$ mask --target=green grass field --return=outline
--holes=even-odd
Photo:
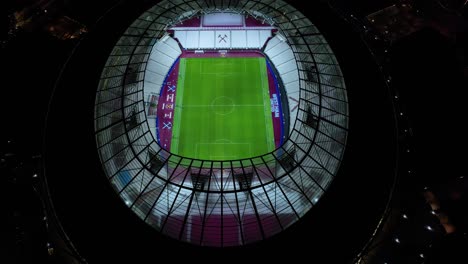
[[[275,149],[273,125],[270,102],[268,79],[265,58],[182,58],[180,62],[173,131],[171,146],[171,152],[182,156],[200,159],[223,160],[229,160],[247,158],[264,154]]]

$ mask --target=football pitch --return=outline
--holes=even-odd
[[[197,159],[218,160],[231,160],[247,158],[261,155],[274,150],[275,146],[267,70],[265,58],[259,57],[251,58],[182,58],[180,61],[171,145],[171,152],[183,156]]]

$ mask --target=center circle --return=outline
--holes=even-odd
[[[215,113],[215,114],[222,115],[226,115],[231,114],[234,110],[235,106],[234,102],[231,98],[224,96],[219,96],[214,99],[211,104],[211,107]]]

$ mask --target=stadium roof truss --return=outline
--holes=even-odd
[[[348,127],[348,105],[344,80],[336,58],[326,40],[308,18],[286,2],[274,0],[260,1],[224,1],[173,0],[160,2],[145,12],[128,27],[113,49],[102,72],[95,103],[95,129],[96,143],[105,174],[115,190],[126,204],[144,221],[162,233],[179,240],[195,244],[218,247],[242,245],[265,239],[282,231],[302,217],[314,206],[326,191],[337,174],[345,149]],[[289,135],[281,146],[274,151],[261,156],[242,160],[217,161],[199,160],[179,156],[162,148],[155,139],[153,122],[149,122],[148,109],[149,98],[148,69],[152,52],[167,39],[167,30],[177,23],[206,13],[223,11],[236,12],[258,18],[277,28],[277,37],[286,43],[292,57],[295,71],[293,83],[297,88],[293,101],[289,101],[291,113]],[[168,55],[170,60],[175,60],[181,54],[174,52]]]

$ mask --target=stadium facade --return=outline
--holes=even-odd
[[[318,258],[340,263],[355,256],[378,226],[392,193],[398,169],[398,132],[392,93],[364,42],[343,19],[326,5],[314,1],[312,9],[305,9],[304,4],[279,1],[176,1],[147,1],[137,4],[125,0],[108,11],[74,50],[57,83],[50,106],[46,129],[44,168],[52,209],[64,235],[83,257],[90,261],[143,261],[154,255],[177,247],[184,253],[178,256],[181,260],[191,260],[193,256],[202,256],[206,259],[228,258],[241,261],[251,249],[263,256],[274,252],[313,252]],[[267,83],[258,89],[264,91],[262,109],[271,122],[270,147],[251,156],[210,156],[196,151],[189,153],[180,150],[182,134],[192,130],[179,127],[174,133],[174,124],[187,125],[185,113],[190,112],[184,103],[177,105],[178,94],[186,95],[185,77],[179,77],[181,63],[208,60],[228,60],[252,58],[261,61]],[[240,104],[224,94],[227,99],[208,108],[225,114],[240,109]],[[213,23],[222,15],[230,24]],[[299,260],[303,254],[292,254],[289,258]],[[195,94],[194,102],[207,97]],[[244,126],[254,122],[246,118]],[[209,128],[215,131],[221,124]],[[219,96],[206,99],[211,102]]]
[[[344,80],[335,56],[324,38],[310,20],[291,6],[281,1],[239,3],[233,6],[210,6],[201,1],[163,1],[142,14],[124,33],[111,53],[102,74],[96,99],[95,117],[97,146],[107,177],[124,202],[143,220],[161,232],[177,239],[201,245],[216,246],[235,246],[267,238],[283,230],[298,220],[314,206],[327,189],[337,172],[345,149],[348,117],[347,99]],[[245,60],[250,57],[267,58],[271,88],[267,93],[266,104],[249,100],[245,105],[235,94],[243,93],[250,99],[263,90],[253,81],[267,78],[265,59],[259,63],[263,73],[247,67]],[[264,121],[264,116],[278,123],[273,136],[267,137],[268,148],[259,148],[265,140],[247,134],[252,141],[233,135],[236,129],[244,131],[253,126],[253,134],[262,134],[262,127],[272,130]],[[225,64],[229,60],[254,74],[253,80],[225,88],[225,83],[247,78],[235,68],[227,67],[226,72],[213,72],[208,66],[220,62]],[[242,115],[232,125],[226,115]],[[204,137],[198,138],[193,134],[210,123],[208,130],[199,131]],[[207,112],[223,115],[220,121],[210,114],[197,118]],[[201,154],[183,156],[182,149],[189,154],[196,148]],[[216,86],[204,94],[209,81]],[[232,132],[216,135],[215,130],[228,130]],[[203,82],[201,79],[212,75],[216,77]],[[190,70],[189,63],[195,63],[196,69]],[[213,58],[202,64],[198,62],[207,58]],[[244,159],[228,159],[239,155]],[[248,108],[260,109],[259,113]],[[241,155],[247,149],[253,150]]]

